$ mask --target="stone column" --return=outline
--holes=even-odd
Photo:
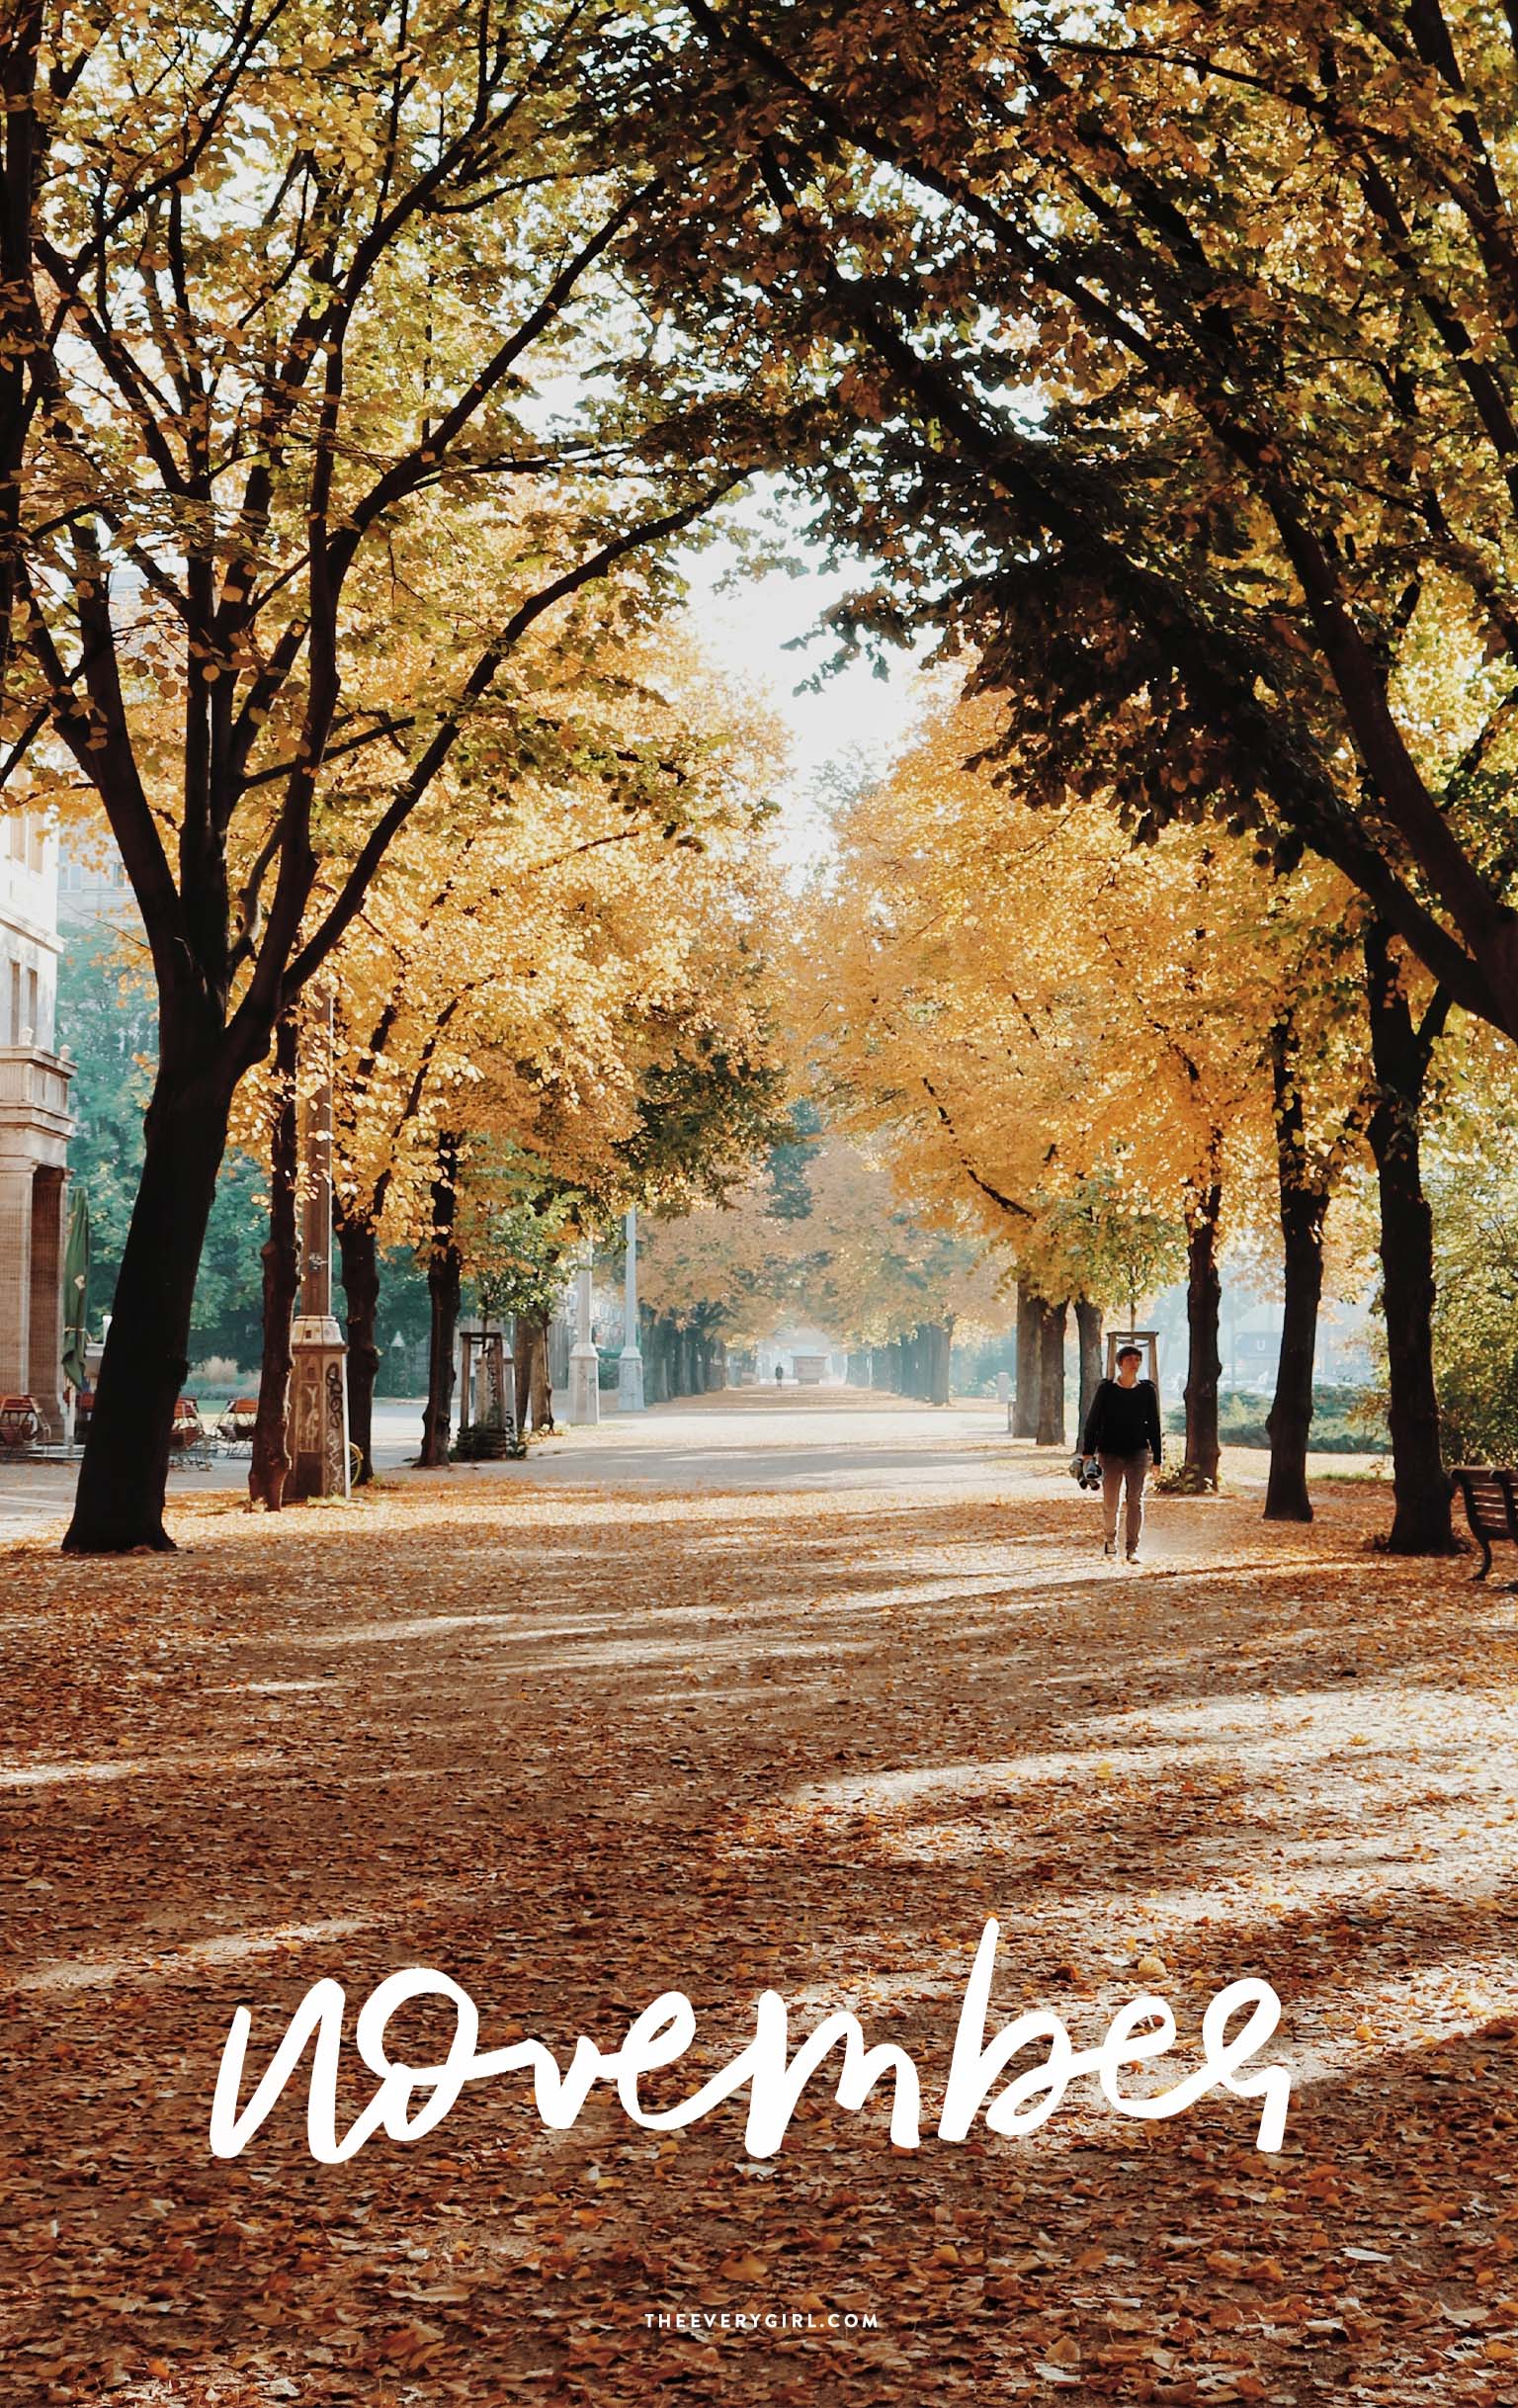
[[[487,1333],[482,1341],[483,1351],[482,1379],[483,1397],[477,1409],[477,1420],[488,1427],[504,1430],[512,1416],[508,1409],[505,1369],[504,1333],[497,1329]]]
[[[315,1041],[321,1050],[319,1076],[302,1110],[301,1286],[292,1333],[291,1424],[289,1450],[293,1462],[286,1498],[348,1498],[351,1492],[346,1380],[346,1345],[332,1307],[331,1070],[331,997],[316,1022]]]
[[[61,1441],[65,1429],[61,1358],[63,1327],[62,1279],[66,1175],[60,1168],[42,1167],[35,1173],[33,1182],[28,1389],[47,1424],[45,1435],[49,1442]]]
[[[30,1333],[32,1302],[32,1227],[34,1175],[31,1165],[0,1162],[0,1395],[27,1395],[31,1371]]]
[[[592,1338],[592,1301],[593,1255],[589,1247],[576,1275],[576,1341],[569,1356],[569,1420],[571,1424],[591,1424],[599,1421],[599,1356]]]
[[[619,1359],[619,1410],[624,1413],[643,1411],[645,1402],[642,1358],[639,1341],[636,1248],[636,1211],[631,1208],[626,1215],[626,1253],[624,1322],[625,1341]]]

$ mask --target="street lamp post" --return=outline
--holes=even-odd
[[[619,1360],[619,1410],[624,1413],[639,1412],[644,1409],[643,1365],[639,1341],[636,1247],[636,1209],[629,1209],[626,1216],[626,1249],[624,1326],[625,1341]]]
[[[329,993],[315,1023],[315,1039],[321,1050],[320,1073],[307,1097],[303,1114],[303,1188],[300,1225],[301,1278],[297,1312],[293,1322],[290,1449],[293,1464],[286,1494],[294,1499],[350,1497],[350,1479],[345,1347],[342,1330],[332,1311],[332,1005]]]
[[[569,1421],[573,1425],[599,1422],[599,1354],[592,1337],[592,1305],[593,1249],[589,1243],[576,1277],[576,1341],[570,1352]]]

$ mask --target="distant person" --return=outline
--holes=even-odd
[[[1143,1352],[1138,1344],[1120,1346],[1116,1358],[1117,1379],[1102,1379],[1090,1404],[1081,1442],[1082,1454],[1097,1456],[1101,1466],[1104,1520],[1104,1557],[1116,1555],[1120,1497],[1125,1503],[1125,1560],[1138,1562],[1142,1523],[1145,1481],[1151,1465],[1158,1467],[1162,1458],[1162,1438],[1157,1392],[1151,1380],[1138,1378]]]
[[[776,1364],[774,1376],[777,1386],[783,1386],[785,1376],[783,1363]]]

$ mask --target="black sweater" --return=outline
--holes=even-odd
[[[1080,1448],[1083,1454],[1136,1455],[1147,1442],[1155,1465],[1162,1459],[1161,1427],[1156,1389],[1151,1381],[1142,1378],[1130,1389],[1109,1378],[1099,1384],[1088,1412]]]

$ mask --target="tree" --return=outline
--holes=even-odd
[[[150,1095],[157,1053],[156,1015],[150,977],[135,950],[117,929],[98,924],[67,929],[58,972],[58,1034],[75,1056],[69,1102],[76,1125],[70,1148],[71,1175],[88,1193],[92,1222],[94,1311],[111,1313],[143,1157],[143,1116]],[[227,1154],[211,1214],[191,1309],[190,1347],[196,1355],[224,1354],[246,1363],[256,1355],[259,1315],[258,1203],[264,1186],[261,1129]]]
[[[1023,1238],[1018,1257],[1024,1283],[1036,1272],[1037,1293],[1072,1296],[1075,1300],[1080,1369],[1077,1427],[1082,1430],[1097,1386],[1104,1373],[1102,1333],[1105,1315],[1121,1308],[1131,1329],[1136,1327],[1139,1302],[1184,1274],[1186,1264],[1184,1225],[1172,1213],[1168,1216],[1111,1162],[1086,1172],[1068,1193],[1056,1193],[1034,1208],[1033,1230]],[[1038,1436],[1038,1414],[1028,1434]],[[1055,1418],[1052,1410],[1045,1421],[1048,1429]]]
[[[1446,1089],[1430,1139],[1429,1192],[1433,1210],[1437,1287],[1433,1353],[1442,1426],[1453,1463],[1512,1463],[1518,1456],[1518,1179],[1509,1154],[1490,1146],[1490,1126],[1511,1127],[1516,1085],[1512,1062],[1492,1058],[1494,1049],[1472,1042],[1468,1041],[1445,1057]]]
[[[677,125],[692,194],[677,240],[645,245],[644,271],[666,308],[713,325],[724,368],[741,345],[788,392],[829,393],[834,404],[810,478],[825,533],[871,559],[871,581],[836,614],[849,644],[939,626],[978,646],[978,679],[1007,702],[1007,750],[1025,797],[1111,796],[1138,830],[1206,815],[1247,825],[1288,866],[1307,844],[1331,862],[1463,1006],[1518,1037],[1518,929],[1506,786],[1518,721],[1512,577],[1518,426],[1511,397],[1518,231],[1500,164],[1510,132],[1517,31],[1509,17],[1455,0],[1326,18],[1314,0],[1216,9],[1194,0],[1079,23],[1033,0],[930,0],[899,10],[686,1],[689,39],[643,47],[634,67]],[[1464,700],[1452,724],[1428,724],[1415,659],[1446,656]]]
[[[1384,1304],[1390,1371],[1389,1418],[1392,1443],[1395,1509],[1389,1545],[1393,1552],[1418,1554],[1452,1551],[1450,1484],[1444,1469],[1433,1359],[1433,1314],[1436,1290],[1432,1217],[1422,1180],[1421,1160],[1425,1089],[1434,1049],[1451,1010],[1448,990],[1438,987],[1420,1010],[1414,1006],[1413,984],[1385,925],[1373,919],[1365,936],[1365,978],[1376,1098],[1368,1130],[1378,1177]]]
[[[773,1149],[764,1172],[733,1200],[649,1226],[640,1275],[645,1301],[679,1328],[753,1343],[794,1314],[805,1313],[847,1347],[892,1348],[911,1357],[911,1390],[938,1404],[949,1402],[950,1353],[957,1325],[997,1329],[1008,1318],[1000,1268],[986,1244],[952,1205],[924,1209],[904,1196],[889,1167],[873,1152],[826,1131],[816,1109],[806,1102],[794,1118],[808,1151],[799,1165],[794,1140]]]
[[[472,1271],[473,1283],[483,1319],[512,1322],[516,1426],[521,1434],[553,1428],[548,1354],[549,1321],[567,1283],[571,1260],[581,1242],[580,1212],[584,1201],[571,1189],[549,1187],[530,1162],[507,1160],[487,1164],[473,1182],[466,1203],[462,1250]]]
[[[639,1294],[644,1323],[645,1379],[650,1403],[687,1391],[683,1355],[687,1332],[732,1343],[751,1343],[763,1337],[794,1303],[794,1275],[801,1240],[798,1230],[811,1209],[804,1171],[796,1169],[794,1141],[783,1136],[765,1162],[735,1193],[644,1221],[639,1236]]]
[[[1017,1252],[1026,1287],[1040,1299],[1041,1433],[1052,1444],[1062,1436],[1062,1328],[1067,1298],[1096,1300],[1104,1273],[1101,1251],[1082,1260],[1073,1201],[1088,1178],[1185,1225],[1191,1341],[1187,1383],[1187,1467],[1207,1486],[1217,1478],[1218,1256],[1227,1151],[1257,1069],[1261,1034],[1217,970],[1251,933],[1258,903],[1245,860],[1182,837],[1135,857],[1108,813],[1088,805],[1054,822],[1011,807],[989,776],[963,767],[987,708],[941,708],[891,778],[839,819],[841,858],[816,954],[829,968],[807,996],[814,1029],[841,1089],[838,1108],[864,1127],[891,1127],[905,1184],[974,1201],[986,1222]]]
[[[293,1463],[289,1441],[289,1407],[293,1362],[293,1321],[298,1286],[297,1217],[299,1168],[297,1080],[299,1062],[299,1022],[295,1007],[285,1010],[276,1026],[269,1124],[270,1186],[267,1233],[262,1249],[262,1337],[259,1394],[248,1475],[249,1505],[280,1510]]]
[[[348,1300],[351,1428],[367,1462],[381,1243],[417,1242],[465,1279],[475,1257],[461,1236],[479,1180],[493,1200],[471,1225],[488,1233],[499,1221],[501,1162],[508,1164],[512,1213],[569,1209],[568,1242],[632,1205],[666,1206],[724,1183],[770,1136],[780,1077],[757,899],[769,876],[763,840],[775,744],[767,723],[695,664],[669,631],[655,661],[610,645],[582,662],[573,688],[534,697],[530,744],[513,726],[505,769],[476,733],[473,772],[483,784],[461,844],[448,806],[419,817],[405,864],[392,864],[380,884],[380,913],[366,915],[337,957],[345,972],[337,1080],[338,1229]],[[430,1428],[449,1423],[436,1386],[452,1353],[435,1333]],[[437,1310],[457,1312],[452,1269],[433,1288]],[[456,1175],[438,1183],[438,1144],[446,1133]],[[450,1235],[438,1215],[447,1198],[459,1217]]]
[[[532,697],[473,731],[467,806],[445,779],[413,825],[407,859],[380,876],[376,904],[340,949],[336,1225],[348,1310],[349,1417],[363,1481],[370,1477],[381,1233],[410,1240],[430,1221],[429,1190],[439,1115],[531,1144],[551,1083],[568,1079],[611,1099],[614,1056],[627,1040],[629,995],[656,989],[695,925],[704,882],[649,875],[649,863],[673,845],[687,870],[689,851],[755,830],[763,807],[756,781],[739,797],[727,749],[709,733],[702,749],[625,653],[620,676],[594,654],[581,662],[572,691]],[[592,1111],[575,1122],[579,1145],[596,1122]]]
[[[812,1215],[797,1229],[805,1248],[798,1269],[798,1288],[816,1319],[850,1345],[903,1342],[913,1351],[910,1391],[937,1405],[949,1403],[950,1354],[957,1325],[995,1328],[1007,1319],[1004,1270],[969,1212],[904,1194],[893,1163],[879,1149],[834,1141],[809,1173]]]
[[[624,559],[652,552],[698,520],[746,468],[754,448],[736,419],[596,386],[571,424],[550,425],[534,399],[582,355],[588,308],[604,328],[607,264],[649,183],[638,149],[578,105],[589,28],[579,8],[532,12],[486,0],[374,12],[309,0],[229,15],[200,0],[146,0],[78,31],[62,12],[39,54],[50,97],[45,122],[19,87],[6,235],[7,424],[0,442],[0,486],[20,531],[0,541],[12,593],[8,765],[30,794],[49,792],[59,751],[99,794],[142,911],[158,989],[160,1042],[142,1170],[67,1547],[166,1547],[160,1507],[196,1271],[237,1083],[266,1054],[276,1022],[356,918],[378,869],[535,630]],[[335,801],[353,759],[385,763],[372,816],[357,828]],[[27,19],[4,62],[25,83],[37,54]]]
[[[1080,1329],[1083,1408],[1097,1375],[1101,1310],[1126,1307],[1182,1271],[1188,1295],[1186,1474],[1211,1487],[1218,1470],[1219,1241],[1225,1195],[1236,1236],[1281,1229],[1287,1300],[1266,1510],[1274,1519],[1309,1515],[1306,1470],[1325,1212],[1375,1130],[1357,899],[1320,864],[1270,875],[1245,846],[1179,824],[1136,854],[1101,804],[1075,804],[1056,816],[1011,802],[983,753],[993,709],[984,699],[941,706],[890,778],[840,816],[841,862],[812,951],[829,969],[807,989],[808,1024],[839,1086],[838,1111],[867,1127],[891,1128],[904,1178],[974,1202],[1019,1262],[1019,1430],[1053,1443],[1062,1432],[1062,1332],[1071,1299]]]

